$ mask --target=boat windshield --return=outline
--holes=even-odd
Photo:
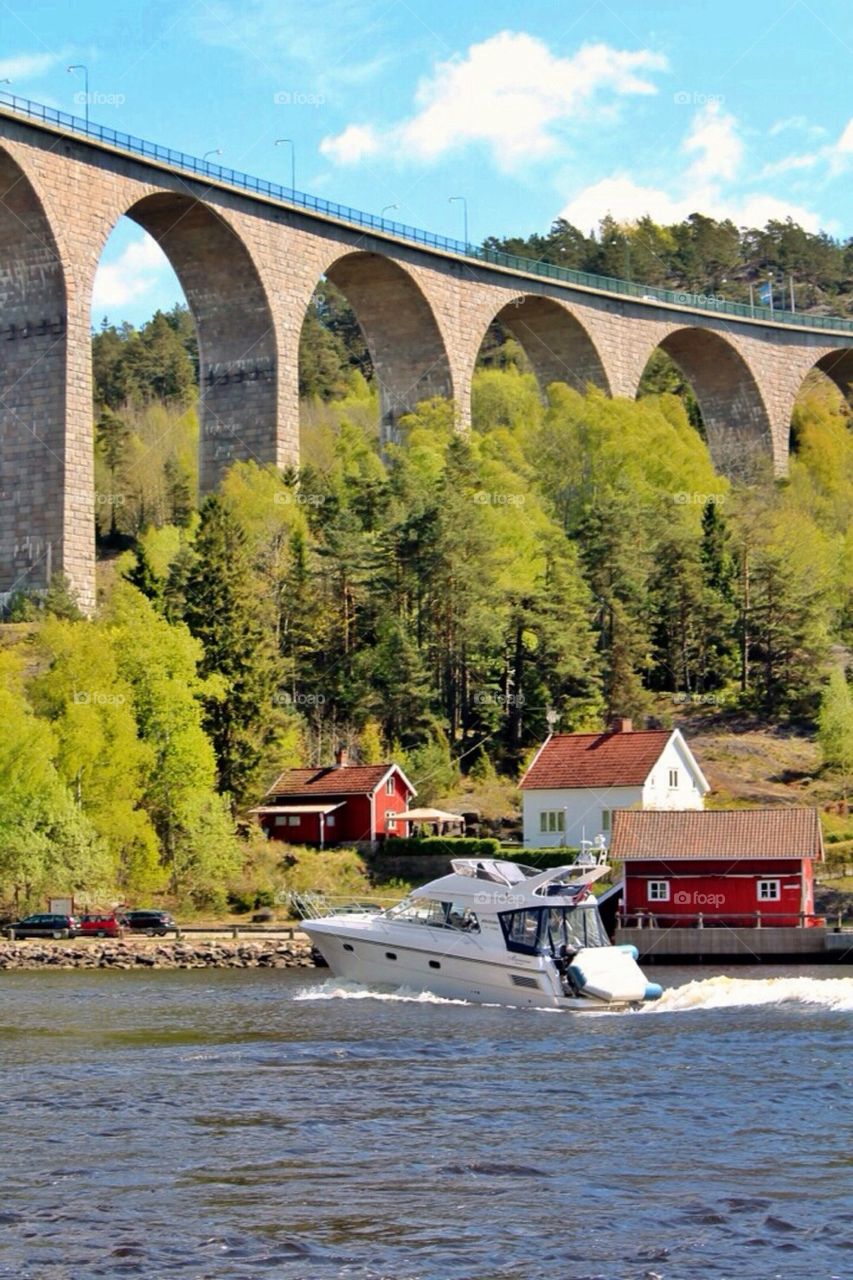
[[[479,932],[480,926],[475,912],[463,902],[442,901],[420,898],[408,898],[384,913],[386,917],[396,922],[426,925],[439,928],[448,928],[465,932]]]
[[[498,913],[508,950],[530,954],[541,953],[556,955],[562,946],[573,952],[583,948],[609,946],[609,941],[595,904],[576,907],[554,906]]]

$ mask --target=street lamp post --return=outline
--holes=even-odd
[[[772,319],[774,311],[773,283],[774,277],[772,272],[768,272],[769,299],[769,307]]]
[[[381,211],[380,217],[384,219],[385,213],[392,210],[396,210],[400,207],[395,203],[384,206]]]
[[[448,203],[461,202],[463,207],[463,217],[464,241],[466,249],[468,245],[468,207],[467,198],[460,195],[449,197]]]
[[[295,145],[293,140],[288,138],[281,138],[275,140],[275,145],[288,144],[290,147],[291,169],[291,191],[295,193],[296,188],[295,179]]]
[[[206,161],[209,156],[217,155],[218,156],[222,154],[222,148],[215,148],[204,152],[202,158],[202,162]]]
[[[88,69],[85,64],[72,64],[67,67],[67,71],[70,73],[77,71],[82,71],[84,75],[84,116],[87,129],[89,122],[89,80]]]

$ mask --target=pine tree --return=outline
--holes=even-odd
[[[185,622],[204,647],[201,676],[217,678],[220,688],[205,699],[205,725],[216,751],[219,792],[227,793],[235,807],[253,795],[262,768],[276,678],[276,660],[261,621],[243,529],[219,496],[210,495],[201,509],[201,523],[194,544],[195,559],[186,582]]]

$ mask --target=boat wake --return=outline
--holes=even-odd
[[[352,1000],[374,1000],[395,1003],[409,1003],[447,1005],[467,1005],[467,1001],[461,999],[445,998],[429,992],[415,992],[401,988],[392,992],[385,992],[370,988],[351,982],[330,978],[317,987],[300,992],[294,996],[294,1002],[306,1002],[345,999]]]
[[[835,1011],[853,1011],[853,978],[822,979],[801,977],[779,977],[763,979],[743,979],[722,976],[704,979],[666,990],[660,998],[640,1011],[645,1014],[683,1012],[701,1009],[711,1009],[789,1004],[826,1008]]]

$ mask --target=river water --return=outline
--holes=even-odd
[[[36,1280],[102,1277],[280,1278],[284,1280],[552,1280],[806,1280],[853,1277],[853,1213],[849,1135],[853,979],[849,970],[820,968],[794,978],[737,969],[725,978],[697,970],[656,970],[668,988],[655,1011],[580,1016],[368,995],[322,973],[255,971],[5,973],[0,979],[2,1181],[0,1195],[0,1276]]]

